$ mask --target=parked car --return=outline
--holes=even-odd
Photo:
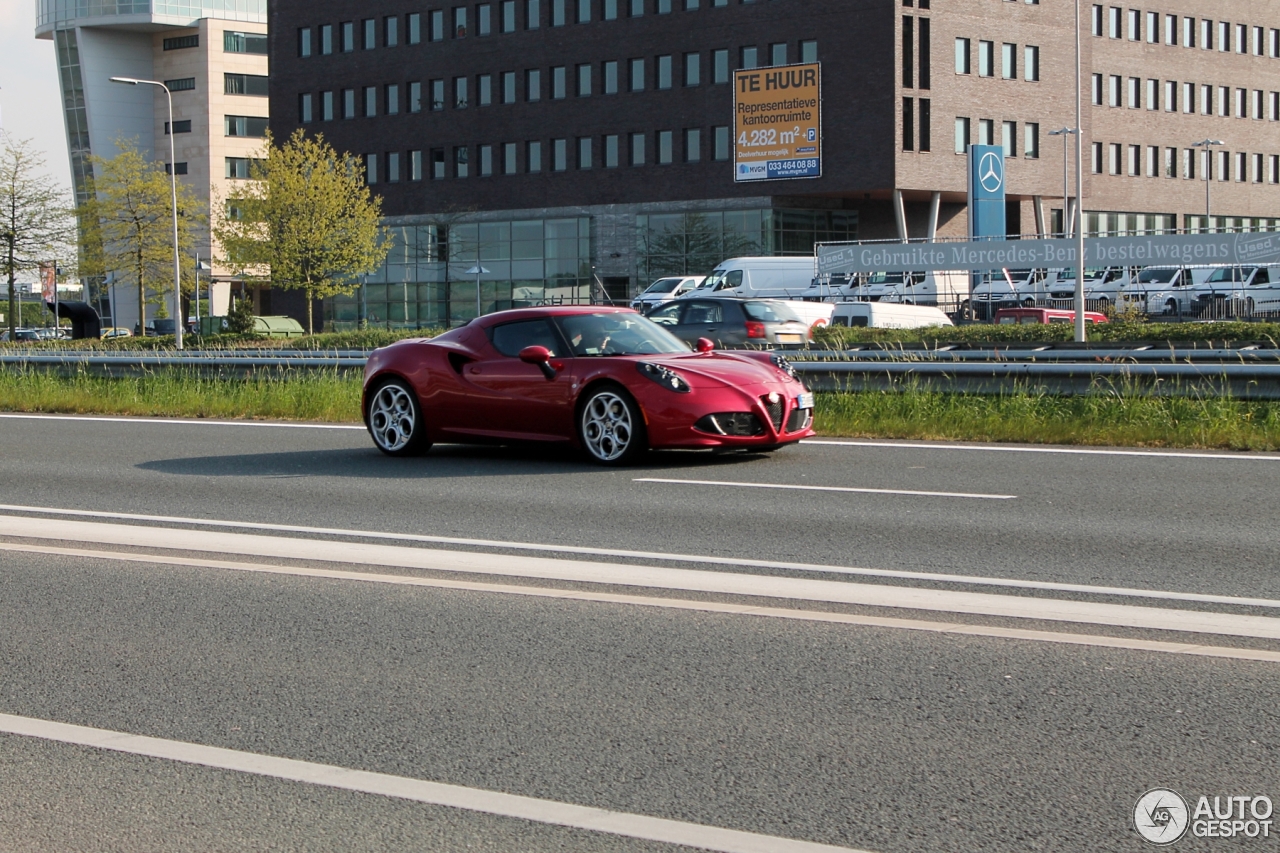
[[[1122,288],[1121,298],[1125,307],[1135,306],[1149,315],[1193,316],[1194,285],[1203,281],[1211,274],[1212,269],[1171,266],[1152,266],[1140,270],[1137,276]]]
[[[836,304],[831,322],[832,326],[885,328],[903,329],[936,326],[954,326],[952,320],[938,307],[880,302],[848,302]]]
[[[632,300],[631,307],[639,312],[644,313],[662,304],[686,294],[695,289],[705,280],[707,276],[672,276],[658,279]]]
[[[133,331],[123,327],[104,327],[101,332],[101,339],[107,339],[125,337],[133,337]]]
[[[41,337],[36,330],[23,328],[19,328],[14,331],[13,342],[37,342],[41,340]],[[11,338],[7,329],[0,333],[0,342],[9,342]]]
[[[431,339],[407,339],[374,351],[366,363],[362,403],[363,418],[377,448],[392,457],[424,453],[433,442],[506,443],[522,441],[577,444],[593,462],[614,466],[635,461],[649,448],[773,450],[812,435],[813,396],[797,379],[788,362],[775,352],[718,352],[709,341],[700,342],[696,353],[661,326],[630,309],[593,306],[563,306],[509,310],[490,314]]]
[[[1033,307],[1000,309],[996,314],[994,320],[995,324],[1075,324],[1076,312],[1072,310]],[[1106,315],[1099,312],[1085,311],[1084,316],[1086,324],[1104,323],[1108,322]]]
[[[145,336],[155,336],[176,335],[176,322],[171,318],[159,318],[147,322],[145,330]]]
[[[701,338],[711,339],[719,347],[731,348],[753,346],[800,346],[812,336],[810,327],[784,302],[775,300],[737,299],[729,297],[691,297],[673,301],[650,312],[648,318],[687,343],[694,344]]]

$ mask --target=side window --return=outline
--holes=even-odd
[[[663,306],[655,311],[647,315],[648,319],[660,325],[667,326],[673,326],[678,324],[680,311],[686,306],[682,303],[674,302]]]
[[[1268,269],[1265,267],[1259,267],[1251,283],[1251,284],[1256,285],[1269,283]]]
[[[737,288],[741,286],[743,282],[743,270],[732,270],[725,275],[724,279],[716,288],[716,290]]]
[[[722,312],[720,303],[708,302],[691,302],[685,313],[683,325],[702,325],[722,322]]]
[[[493,327],[490,332],[491,340],[495,348],[504,356],[515,357],[525,348],[532,345],[545,346],[554,356],[561,345],[554,330],[546,320],[532,320],[509,323]]]

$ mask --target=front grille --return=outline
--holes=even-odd
[[[764,433],[764,429],[756,415],[746,412],[730,412],[707,415],[694,424],[694,428],[704,432],[721,435],[742,437],[759,435]]]
[[[803,409],[798,408],[793,409],[787,420],[786,432],[797,432],[808,428],[812,419],[812,409]]]
[[[761,402],[775,430],[781,430],[783,422],[784,406],[784,398],[779,395],[768,395],[761,397]]]

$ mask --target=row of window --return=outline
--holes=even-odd
[[[298,55],[302,57],[356,51],[358,36],[360,49],[371,50],[378,47],[379,34],[383,48],[400,45],[402,27],[406,44],[465,38],[470,35],[489,36],[496,32],[513,33],[519,29],[536,30],[543,26],[558,27],[574,23],[589,23],[596,19],[607,21],[627,17],[643,17],[646,13],[669,14],[679,7],[692,12],[703,7],[724,7],[731,4],[728,0],[577,0],[501,0],[492,2],[390,16],[372,18],[298,28]],[[735,4],[751,4],[757,0],[735,0]]]
[[[259,75],[224,73],[224,94],[235,95],[268,96],[268,89],[269,77],[265,75]],[[171,92],[192,91],[196,89],[196,81],[194,77],[167,80],[163,83]]]
[[[710,51],[710,69],[704,69],[703,53],[699,52],[627,60],[542,68],[452,78],[389,84],[315,93],[304,93],[299,96],[299,117],[301,122],[323,121],[436,110],[515,103],[522,98],[518,85],[523,82],[523,100],[529,102],[591,96],[596,93],[610,95],[624,91],[667,90],[679,84],[687,87],[702,86],[705,70],[710,70],[710,84],[727,84],[730,78],[729,53],[723,49]],[[817,41],[800,42],[803,61],[816,61]]]
[[[1208,152],[1200,149],[1094,142],[1092,146],[1092,173],[1116,175],[1196,179],[1198,169],[1203,180],[1207,171],[1209,178],[1224,181],[1280,184],[1280,154],[1267,155],[1260,153],[1218,151]]]
[[[974,123],[970,117],[955,117],[955,154],[966,154],[971,144],[986,145],[1001,145],[1005,158],[1015,158],[1019,156],[1019,142],[1021,141],[1022,156],[1028,159],[1037,159],[1040,155],[1040,123],[1026,122],[1022,123],[1022,133],[1019,137],[1019,123],[1015,121],[1003,121],[999,123],[1000,134],[998,144],[996,138],[996,121],[992,119],[978,119],[976,123],[977,137],[975,141],[972,137]]]
[[[225,136],[232,137],[242,137],[261,138],[265,137],[268,127],[268,118],[252,116],[224,115],[224,128]],[[171,131],[175,134],[191,133],[192,128],[192,120],[174,120]],[[164,122],[164,135],[170,135],[170,122]]]
[[[1126,107],[1134,109],[1160,110],[1212,116],[1280,120],[1280,92],[1205,84],[1112,75],[1092,74],[1092,103],[1099,106]]]
[[[412,180],[481,177],[603,168],[702,162],[709,152],[712,161],[727,161],[731,155],[731,135],[728,125],[709,128],[692,128],[573,138],[456,146],[451,149],[439,148],[402,152],[371,153],[364,155],[368,184]],[[710,151],[704,153],[704,145],[709,135]]]
[[[1094,36],[1176,46],[1280,58],[1280,29],[1218,21],[1158,12],[1092,5],[1092,32]]]
[[[1019,52],[1017,43],[999,43],[999,76],[1003,79],[1017,79],[1019,75]],[[997,59],[996,42],[987,40],[978,40],[977,71],[980,77],[995,77],[997,73]],[[1022,79],[1033,82],[1040,81],[1040,50],[1038,46],[1024,45],[1021,52],[1021,71]],[[973,57],[972,42],[971,38],[955,38],[955,74],[970,75],[973,69]]]
[[[268,55],[268,40],[265,34],[224,31],[223,46],[224,53],[233,53],[263,55]],[[193,48],[197,48],[199,44],[199,34],[194,34],[183,36],[164,38],[162,45],[164,51]]]

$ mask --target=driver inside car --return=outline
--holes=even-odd
[[[597,317],[574,318],[574,322],[565,322],[566,326],[570,327],[570,340],[575,356],[602,355],[609,353],[610,336],[602,319]]]

